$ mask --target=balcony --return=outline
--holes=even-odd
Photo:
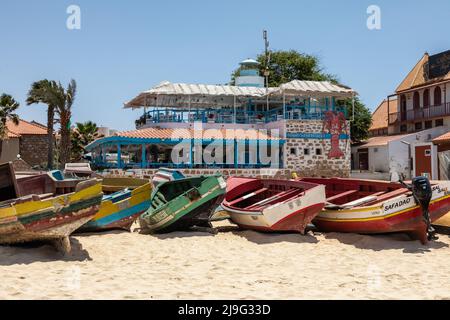
[[[260,124],[279,121],[284,119],[289,120],[322,120],[326,111],[332,111],[343,112],[347,118],[347,111],[345,107],[335,106],[336,107],[321,106],[286,105],[286,108],[281,107],[272,109],[268,111],[249,111],[237,109],[235,113],[232,109],[198,109],[194,110],[182,109],[165,109],[161,110],[155,109],[149,111],[136,121],[136,126],[138,129],[149,124],[168,123],[191,123],[196,122],[225,124],[229,123],[246,124]]]
[[[450,116],[450,102],[445,104],[437,105],[423,108],[423,107],[413,110],[408,110],[404,112],[389,113],[389,125],[407,122],[411,122],[427,120],[440,117]]]

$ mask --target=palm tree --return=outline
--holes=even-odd
[[[3,144],[2,140],[6,140],[8,137],[8,133],[7,122],[8,120],[12,121],[15,125],[19,125],[19,116],[15,112],[20,106],[18,102],[10,95],[6,94],[2,94],[0,97],[0,156],[1,158]]]
[[[72,160],[79,160],[85,152],[85,147],[89,144],[95,140],[100,137],[98,131],[98,127],[95,122],[89,121],[82,123],[76,123],[76,128],[72,132],[71,138],[72,150]]]
[[[63,166],[70,161],[71,149],[70,132],[72,109],[76,94],[76,81],[72,79],[69,84],[66,91],[59,82],[58,87],[58,96],[60,100],[60,103],[58,103],[56,111],[59,115],[60,123],[61,128],[60,129],[61,136],[60,147],[60,162],[61,166]]]
[[[70,159],[70,127],[71,111],[76,93],[76,84],[75,80],[71,80],[66,90],[59,82],[45,80],[34,83],[33,84],[27,100],[27,104],[40,103],[48,104],[48,109],[49,141],[53,141],[53,126],[55,121],[54,117],[56,113],[59,117],[60,129],[59,160],[61,166],[64,166]],[[49,146],[52,150],[48,157],[48,161],[53,167],[53,144],[49,142]]]
[[[31,88],[28,93],[28,96],[26,101],[27,105],[42,103],[47,105],[47,128],[48,148],[48,152],[47,165],[48,169],[53,169],[54,155],[54,135],[55,113],[56,105],[58,102],[57,92],[58,84],[54,81],[50,81],[46,79],[32,83]]]

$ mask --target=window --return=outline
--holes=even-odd
[[[407,126],[405,125],[401,125],[400,128],[401,133],[402,132],[406,132],[407,130]]]
[[[443,123],[443,119],[438,119],[436,120],[435,121],[435,127],[439,127],[444,125]]]
[[[429,89],[426,89],[423,94],[423,106],[424,108],[428,108],[430,106],[429,97]]]
[[[305,147],[304,152],[305,157],[306,155],[310,155],[310,149],[306,148]]]
[[[439,86],[435,88],[434,93],[434,105],[437,106],[442,104],[442,98],[441,89]]]
[[[419,92],[414,92],[413,101],[413,109],[416,110],[420,108],[420,96]]]
[[[378,148],[374,148],[374,153],[377,153],[378,152]]]
[[[316,155],[322,155],[322,149],[318,148],[316,150]]]
[[[422,128],[422,122],[419,122],[415,123],[415,130],[421,130]]]
[[[297,149],[295,148],[290,148],[290,153],[291,155],[295,155],[296,157],[297,153]]]
[[[432,128],[432,122],[430,119],[429,121],[425,121],[425,129],[429,129]]]
[[[405,121],[406,119],[407,104],[406,100],[406,96],[404,95],[402,95],[400,99],[400,107],[401,121]]]
[[[430,157],[431,155],[431,151],[432,150],[428,149],[426,150],[425,151],[425,156]]]

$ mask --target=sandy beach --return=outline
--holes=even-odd
[[[366,236],[353,234],[322,233],[310,233],[305,236],[293,234],[263,234],[251,231],[228,230],[217,235],[181,232],[154,236],[123,232],[110,232],[101,234],[79,235],[71,237],[73,250],[70,256],[63,257],[49,245],[40,246],[0,247],[0,299],[275,299],[450,299],[450,239],[448,235],[440,235],[440,239],[425,246],[416,241],[408,241],[401,235]]]

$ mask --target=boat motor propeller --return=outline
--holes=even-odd
[[[431,222],[429,214],[429,206],[432,196],[432,191],[430,182],[427,177],[420,176],[412,179],[412,184],[408,185],[401,180],[399,182],[411,191],[416,202],[421,207],[423,215],[423,219],[426,224],[427,228],[427,236],[429,241],[438,239],[435,229],[431,226]]]

